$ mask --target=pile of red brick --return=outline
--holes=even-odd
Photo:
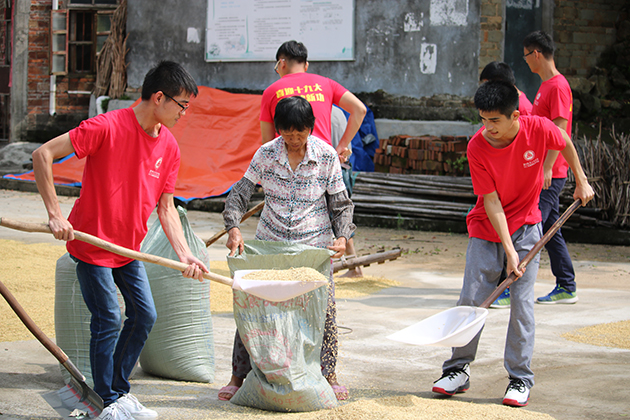
[[[466,156],[466,150],[469,137],[465,136],[420,136],[396,135],[386,139],[379,139],[380,143],[374,157],[375,171],[400,174],[417,174],[463,176],[469,176],[468,162]]]

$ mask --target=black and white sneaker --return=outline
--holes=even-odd
[[[457,393],[462,393],[468,390],[470,386],[469,378],[470,374],[470,369],[467,363],[463,367],[450,369],[444,372],[441,378],[434,382],[434,385],[431,391],[438,393],[451,396]]]
[[[521,379],[510,378],[510,382],[508,386],[502,404],[515,407],[522,407],[528,404],[530,390]]]

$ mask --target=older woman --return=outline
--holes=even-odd
[[[332,250],[336,252],[335,257],[343,256],[348,239],[355,228],[352,222],[353,206],[343,183],[339,159],[335,150],[325,142],[311,135],[315,120],[311,106],[307,100],[298,96],[284,98],[278,102],[274,119],[275,129],[281,136],[263,145],[255,154],[244,177],[235,184],[226,201],[223,217],[229,236],[227,243],[231,256],[244,251],[244,244],[238,225],[257,184],[261,184],[265,194],[265,204],[256,232],[256,239],[270,241],[289,241]],[[348,398],[348,392],[346,388],[338,384],[335,372],[338,347],[337,343],[336,306],[334,298],[334,286],[331,273],[325,328],[321,353],[322,373],[332,387],[338,399],[343,400]],[[243,383],[247,374],[251,369],[249,357],[237,331],[233,351],[233,370],[230,383],[219,391],[219,400],[229,400]]]

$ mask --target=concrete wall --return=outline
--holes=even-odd
[[[391,94],[420,98],[443,93],[470,97],[477,87],[481,0],[355,0],[355,62],[311,62],[309,71],[333,78],[353,92],[373,92],[381,89]],[[127,44],[130,49],[128,56],[128,83],[131,88],[140,88],[145,72],[160,59],[170,59],[183,63],[200,85],[221,88],[261,91],[278,78],[273,69],[275,57],[270,56],[268,62],[208,63],[204,61],[204,41],[207,11],[207,0],[189,0],[184,8],[178,0],[165,0],[158,2],[129,0],[127,25],[129,36]],[[201,43],[187,42],[188,27],[196,28],[201,38]],[[456,11],[449,16],[444,10]]]

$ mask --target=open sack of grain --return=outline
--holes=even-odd
[[[271,302],[234,289],[234,315],[239,334],[249,354],[252,367],[243,384],[230,401],[234,404],[275,411],[299,412],[333,408],[338,405],[333,391],[321,372],[320,359],[329,287],[323,286],[297,297],[281,302]],[[232,274],[237,270],[265,269],[285,270],[298,267],[311,267],[327,278],[331,276],[330,251],[304,245],[281,242],[246,241],[244,253],[235,257],[228,257],[228,264]]]
[[[210,383],[214,381],[214,345],[212,320],[210,310],[210,281],[199,282],[195,279],[186,278],[178,271],[154,264],[144,263],[147,273],[158,316],[140,357],[140,364],[143,371],[166,378],[179,380]],[[141,248],[142,252],[174,260],[178,258],[162,228],[160,223],[157,219],[149,230]],[[209,259],[204,242],[195,235],[188,221],[185,208],[178,207],[181,222],[185,238],[193,254],[209,267]]]

